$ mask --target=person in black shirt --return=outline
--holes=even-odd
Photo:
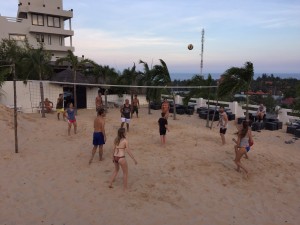
[[[164,117],[166,116],[165,113],[161,113],[161,118],[158,120],[159,130],[161,141],[161,145],[164,146],[166,142],[166,133],[167,129],[169,132],[168,123],[168,122],[166,118]]]
[[[62,113],[63,117],[64,121],[65,120],[65,116],[64,105],[63,105],[64,103],[63,94],[59,94],[59,99],[58,97],[56,107],[57,115],[57,119],[60,120],[60,113]]]
[[[131,115],[132,108],[130,104],[129,105],[129,100],[127,99],[126,98],[125,103],[121,108],[120,110],[121,114],[121,128],[123,128],[124,124],[125,122],[127,127],[127,132],[129,132],[129,126]]]

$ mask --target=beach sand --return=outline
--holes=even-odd
[[[118,176],[113,189],[107,187],[114,168],[111,158],[112,144],[120,124],[120,114],[118,109],[109,109],[106,118],[107,142],[104,147],[104,161],[100,162],[97,153],[92,164],[88,164],[91,155],[92,145],[93,121],[96,115],[95,110],[79,110],[77,118],[78,124],[78,132],[75,136],[72,129],[71,136],[67,136],[67,122],[58,121],[55,114],[46,114],[46,118],[41,118],[41,114],[18,114],[18,126],[19,154],[14,153],[13,112],[0,104],[0,225],[31,225],[42,224],[64,225],[123,224],[134,225],[171,224],[176,225],[211,224],[276,225],[289,224],[296,225],[300,223],[300,139],[291,144],[285,144],[285,141],[291,140],[293,136],[286,133],[286,127],[277,131],[254,132],[254,145],[249,154],[249,159],[242,159],[242,163],[249,169],[249,177],[235,171],[233,143],[231,139],[235,136],[236,128],[231,120],[226,136],[227,144],[222,147],[218,128],[215,123],[212,130],[205,127],[206,121],[201,119],[196,115],[177,115],[177,120],[169,119],[170,132],[167,133],[167,145],[161,148],[157,122],[161,112],[152,110],[152,114],[148,115],[146,108],[140,109],[140,118],[133,118],[130,124],[130,131],[127,135],[130,147],[139,165],[135,165],[128,155],[126,159],[129,165],[128,191],[124,193],[122,189],[122,171]]]

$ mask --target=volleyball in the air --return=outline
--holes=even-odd
[[[188,47],[189,50],[192,50],[193,49],[193,45],[191,44],[189,44]]]

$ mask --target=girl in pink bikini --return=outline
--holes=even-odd
[[[70,102],[69,107],[66,112],[67,113],[68,125],[68,135],[70,135],[71,127],[73,123],[74,131],[75,135],[77,131],[77,125],[75,115],[75,110],[72,103],[71,104]]]
[[[129,148],[128,147],[128,142],[126,139],[125,132],[125,128],[119,128],[118,130],[118,134],[114,142],[114,148],[113,152],[112,159],[114,163],[115,169],[111,178],[109,188],[113,188],[112,184],[118,174],[120,166],[123,172],[123,186],[124,192],[127,188],[128,172],[128,166],[127,162],[125,158],[125,153],[126,151],[133,160],[136,165],[138,163],[137,162],[134,157]]]

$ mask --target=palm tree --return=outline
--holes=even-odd
[[[244,90],[246,93],[246,120],[249,120],[249,115],[248,111],[249,99],[248,92],[249,92],[252,80],[253,80],[254,74],[253,64],[250,62],[246,62],[243,67],[240,68],[236,67],[232,67],[225,71],[225,72],[222,76],[221,82],[220,82],[218,90],[218,97],[224,96],[235,93],[239,91]]]
[[[63,62],[68,62],[71,67],[73,76],[74,90],[73,89],[74,95],[74,107],[76,110],[76,115],[77,113],[77,102],[76,85],[77,75],[77,71],[86,66],[86,64],[91,62],[91,60],[87,59],[85,59],[79,60],[77,56],[75,56],[73,52],[70,50],[68,50],[68,53],[66,57],[60,58],[56,60],[56,64],[63,64]]]
[[[144,71],[145,72],[141,73],[141,79],[139,81],[140,85],[152,86],[153,76],[153,71],[150,70],[148,64],[145,62],[141,60],[140,59],[139,63],[144,65]],[[150,106],[151,100],[153,96],[153,90],[155,89],[147,88],[146,89],[146,99],[148,102],[148,114],[151,114],[151,110]]]
[[[145,72],[141,73],[140,83],[142,83],[142,85],[153,86],[165,86],[170,84],[171,80],[167,65],[166,64],[162,59],[159,59],[160,63],[160,65],[156,65],[151,69],[149,69],[149,67],[147,63],[141,60],[139,62],[140,64],[144,64],[144,71]],[[146,88],[146,98],[149,104],[148,112],[150,115],[150,106],[151,100],[154,101],[159,101],[161,97],[161,95],[165,90],[157,88]],[[170,93],[168,90],[166,93]]]
[[[124,85],[137,85],[138,79],[140,75],[141,74],[136,71],[136,67],[135,62],[132,67],[133,68],[130,68],[123,70],[122,75],[119,77],[118,82]],[[133,88],[131,87],[126,90],[130,93],[131,97],[131,103],[133,100],[133,94],[137,92],[137,88]]]
[[[22,60],[23,66],[25,69],[23,70],[27,80],[29,78],[34,79],[38,78],[40,81],[40,92],[41,100],[42,114],[42,118],[45,118],[44,101],[44,91],[43,86],[42,79],[48,78],[52,73],[52,68],[50,64],[51,57],[50,53],[45,50],[43,44],[42,44],[36,49],[31,48],[33,47],[29,47],[29,51],[25,55]]]

